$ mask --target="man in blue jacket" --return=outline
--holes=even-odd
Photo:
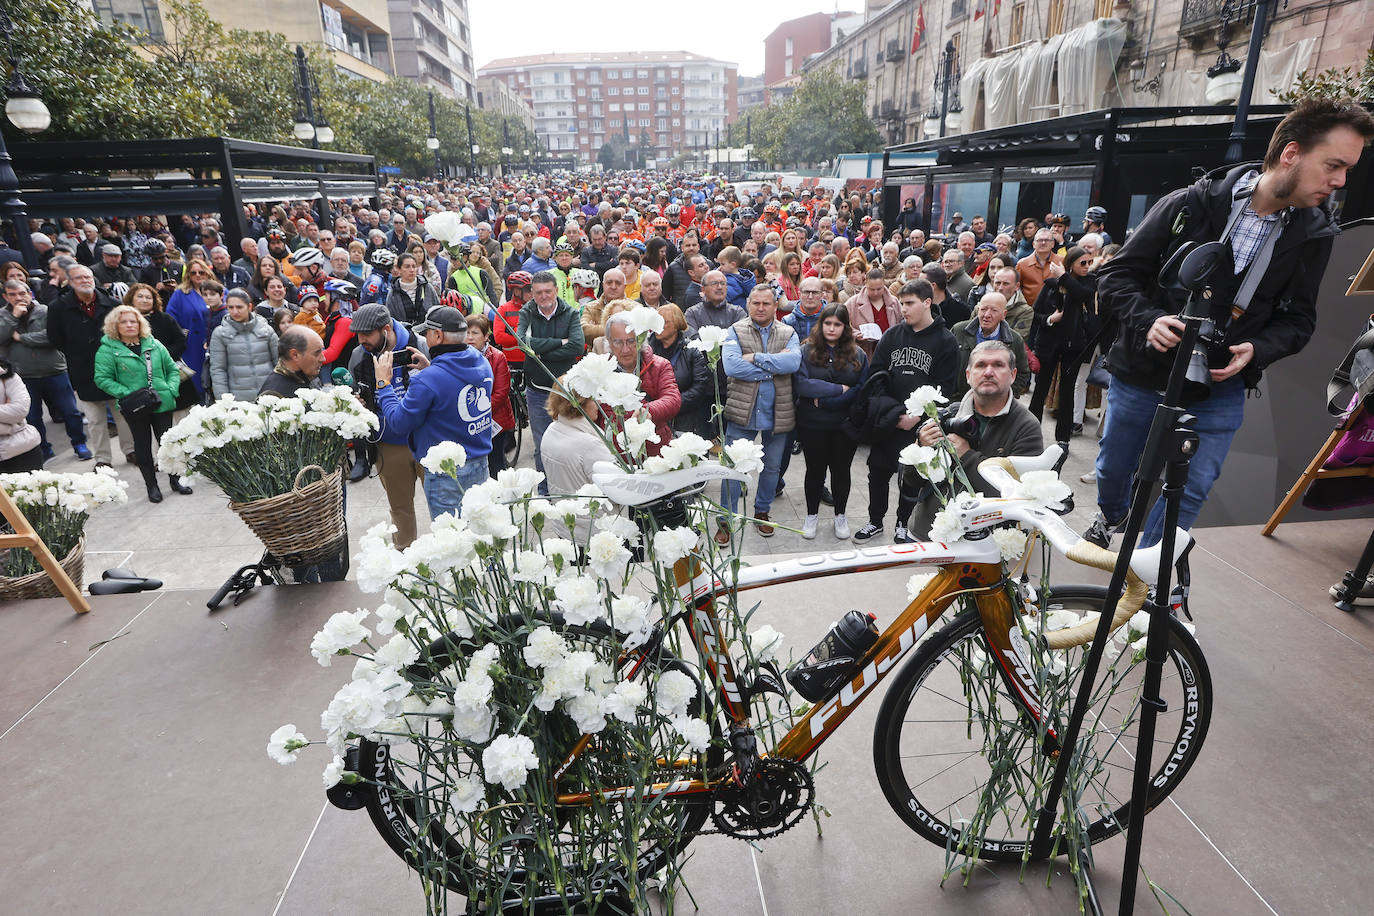
[[[396,529],[392,542],[399,549],[404,549],[415,539],[417,532],[414,506],[415,482],[423,476],[423,470],[410,451],[408,435],[387,422],[376,397],[378,386],[374,360],[370,358],[383,352],[405,354],[389,361],[388,385],[399,393],[405,391],[410,383],[412,369],[427,361],[429,351],[425,341],[392,316],[385,305],[373,303],[355,310],[351,326],[359,342],[349,361],[349,370],[354,377],[358,393],[383,422],[376,436],[376,468],[389,504],[391,520]]]
[[[414,326],[414,332],[423,333],[431,358],[416,355],[412,360],[417,371],[404,394],[391,384],[394,357],[391,349],[374,355],[376,400],[388,428],[408,437],[412,454],[421,459],[440,443],[457,443],[467,456],[454,475],[425,469],[423,487],[432,520],[445,513],[461,514],[462,493],[489,478],[486,457],[491,452],[493,372],[483,353],[466,345],[466,321],[460,310],[445,305],[430,309],[424,321]]]

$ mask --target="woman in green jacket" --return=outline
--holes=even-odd
[[[153,337],[149,322],[132,306],[120,305],[111,310],[105,318],[104,335],[95,356],[94,381],[99,388],[117,401],[141,389],[151,387],[161,400],[149,410],[124,414],[133,436],[136,460],[145,481],[149,502],[158,503],[163,497],[157,483],[153,442],[169,429],[180,381],[178,368],[164,345]],[[171,475],[169,481],[173,491],[184,494],[191,492],[176,475]]]

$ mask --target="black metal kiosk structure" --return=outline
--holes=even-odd
[[[219,213],[224,233],[233,252],[247,229],[243,208],[246,203],[311,200],[324,221],[332,218],[331,200],[368,200],[376,207],[380,182],[374,156],[254,142],[224,137],[161,140],[16,142],[10,148],[28,216],[43,218],[145,214]]]
[[[943,230],[956,210],[966,218],[983,213],[990,227],[1014,225],[1019,217],[1032,216],[1041,221],[1048,212],[1067,213],[1074,221],[1074,231],[1088,205],[1104,206],[1108,213],[1106,228],[1115,241],[1123,241],[1127,228],[1135,225],[1160,197],[1194,179],[1196,169],[1209,170],[1222,166],[1236,110],[1232,105],[1174,108],[1112,108],[889,147],[884,154],[882,213],[889,226],[908,197],[914,199],[922,217],[920,225]],[[1339,218],[1344,221],[1374,214],[1374,188],[1369,155],[1350,173]],[[1290,107],[1268,105],[1251,107],[1241,161],[1262,159],[1274,127]]]

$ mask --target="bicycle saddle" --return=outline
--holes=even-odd
[[[138,577],[140,578],[111,578],[91,583],[88,590],[93,595],[126,594],[158,589],[163,585],[160,580]]]
[[[602,461],[593,466],[592,480],[610,500],[620,505],[639,506],[654,502],[678,492],[712,481],[727,480],[748,481],[748,475],[715,462],[703,462],[695,466],[659,474],[627,473],[612,462]]]

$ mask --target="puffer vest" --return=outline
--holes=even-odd
[[[743,354],[762,352],[773,354],[782,352],[795,332],[790,326],[780,321],[774,321],[769,334],[768,346],[765,351],[761,333],[750,318],[746,317],[733,325]],[[729,378],[724,414],[728,421],[745,427],[751,420],[761,382],[733,378]],[[787,432],[795,427],[795,404],[793,394],[793,376],[789,375],[774,375],[773,432]]]

